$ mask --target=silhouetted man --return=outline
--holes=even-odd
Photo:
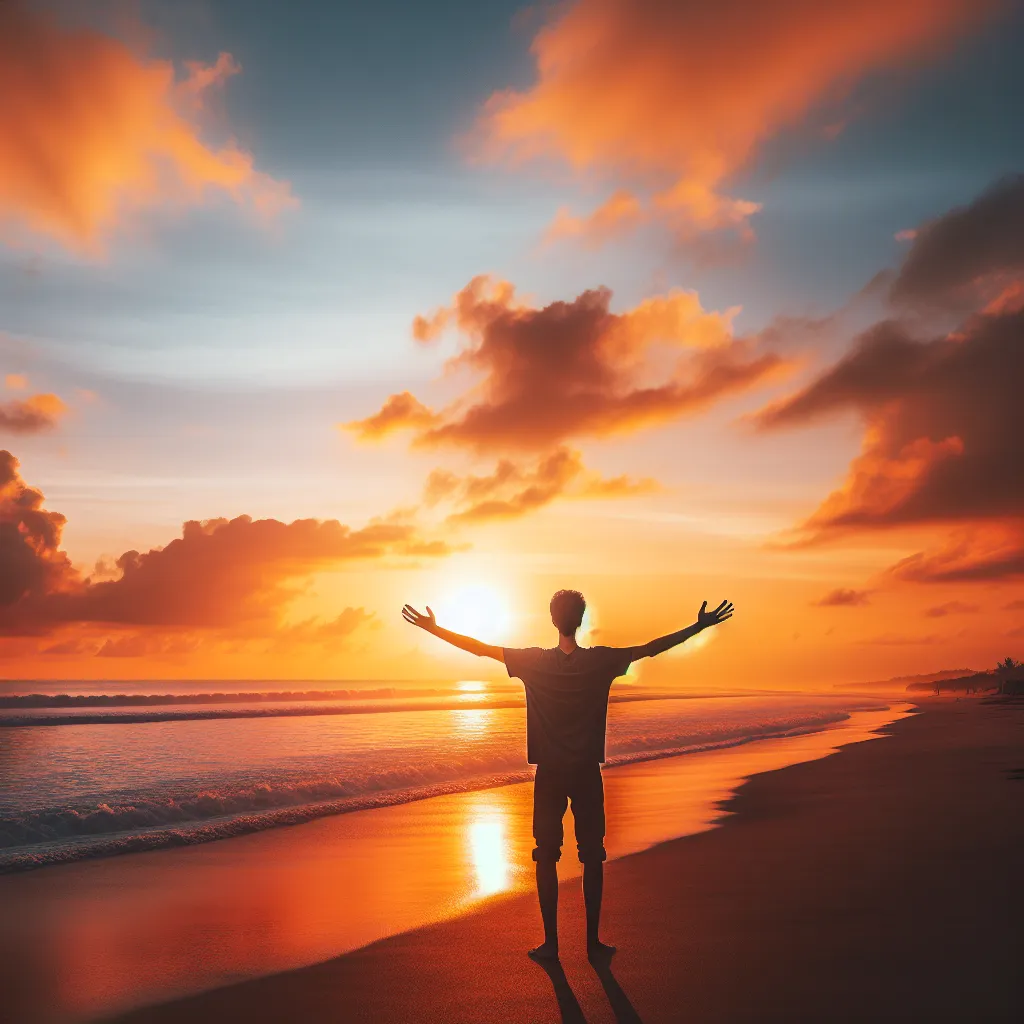
[[[721,623],[733,615],[733,605],[725,600],[711,613],[704,602],[693,625],[635,648],[579,647],[575,638],[586,610],[585,600],[577,590],[559,590],[550,601],[550,614],[559,635],[557,647],[516,649],[493,646],[439,627],[428,605],[426,616],[405,604],[402,617],[464,651],[503,662],[510,677],[522,679],[526,690],[528,762],[536,765],[533,824],[537,888],[544,929],[544,942],[528,953],[536,960],[558,959],[557,917],[558,885],[556,865],[562,853],[564,812],[571,802],[579,859],[583,866],[583,888],[586,912],[588,956],[612,955],[616,948],[599,941],[599,925],[602,900],[605,824],[602,764],[605,760],[605,738],[609,692],[614,679],[624,674],[633,661],[659,654],[681,644],[704,629]]]

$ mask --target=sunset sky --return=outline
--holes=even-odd
[[[590,601],[589,642],[631,645],[689,624],[703,599],[736,603],[731,623],[641,670],[642,681],[682,687],[811,687],[992,663],[1024,652],[1024,263],[1023,8],[1010,0],[718,0],[578,0],[563,4],[161,0],[84,3],[11,0],[0,7],[0,442],[0,670],[4,678],[499,678],[501,673],[404,625],[401,604],[432,605],[442,623],[512,647],[554,642],[546,601],[557,587],[579,587]]]

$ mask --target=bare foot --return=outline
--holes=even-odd
[[[546,942],[539,946],[528,951],[528,956],[532,959],[539,962],[548,962],[557,961],[559,958],[558,946],[554,943]]]
[[[615,954],[617,948],[616,946],[604,943],[598,940],[588,941],[587,948],[588,958],[592,960],[608,959]]]

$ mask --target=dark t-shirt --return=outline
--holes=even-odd
[[[604,762],[608,696],[613,679],[625,673],[632,660],[632,649],[603,647],[579,648],[568,654],[557,648],[504,649],[505,664],[510,677],[519,678],[524,682],[526,692],[528,761],[533,764],[553,762],[559,763]]]

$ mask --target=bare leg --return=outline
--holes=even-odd
[[[530,951],[529,955],[535,959],[558,959],[557,915],[558,893],[557,864],[553,861],[540,861],[536,862],[536,882],[544,930],[544,943]]]
[[[591,861],[584,864],[583,873],[583,889],[586,912],[588,955],[602,954],[609,955],[615,952],[615,947],[601,942],[599,936],[599,931],[603,891],[603,861]]]

